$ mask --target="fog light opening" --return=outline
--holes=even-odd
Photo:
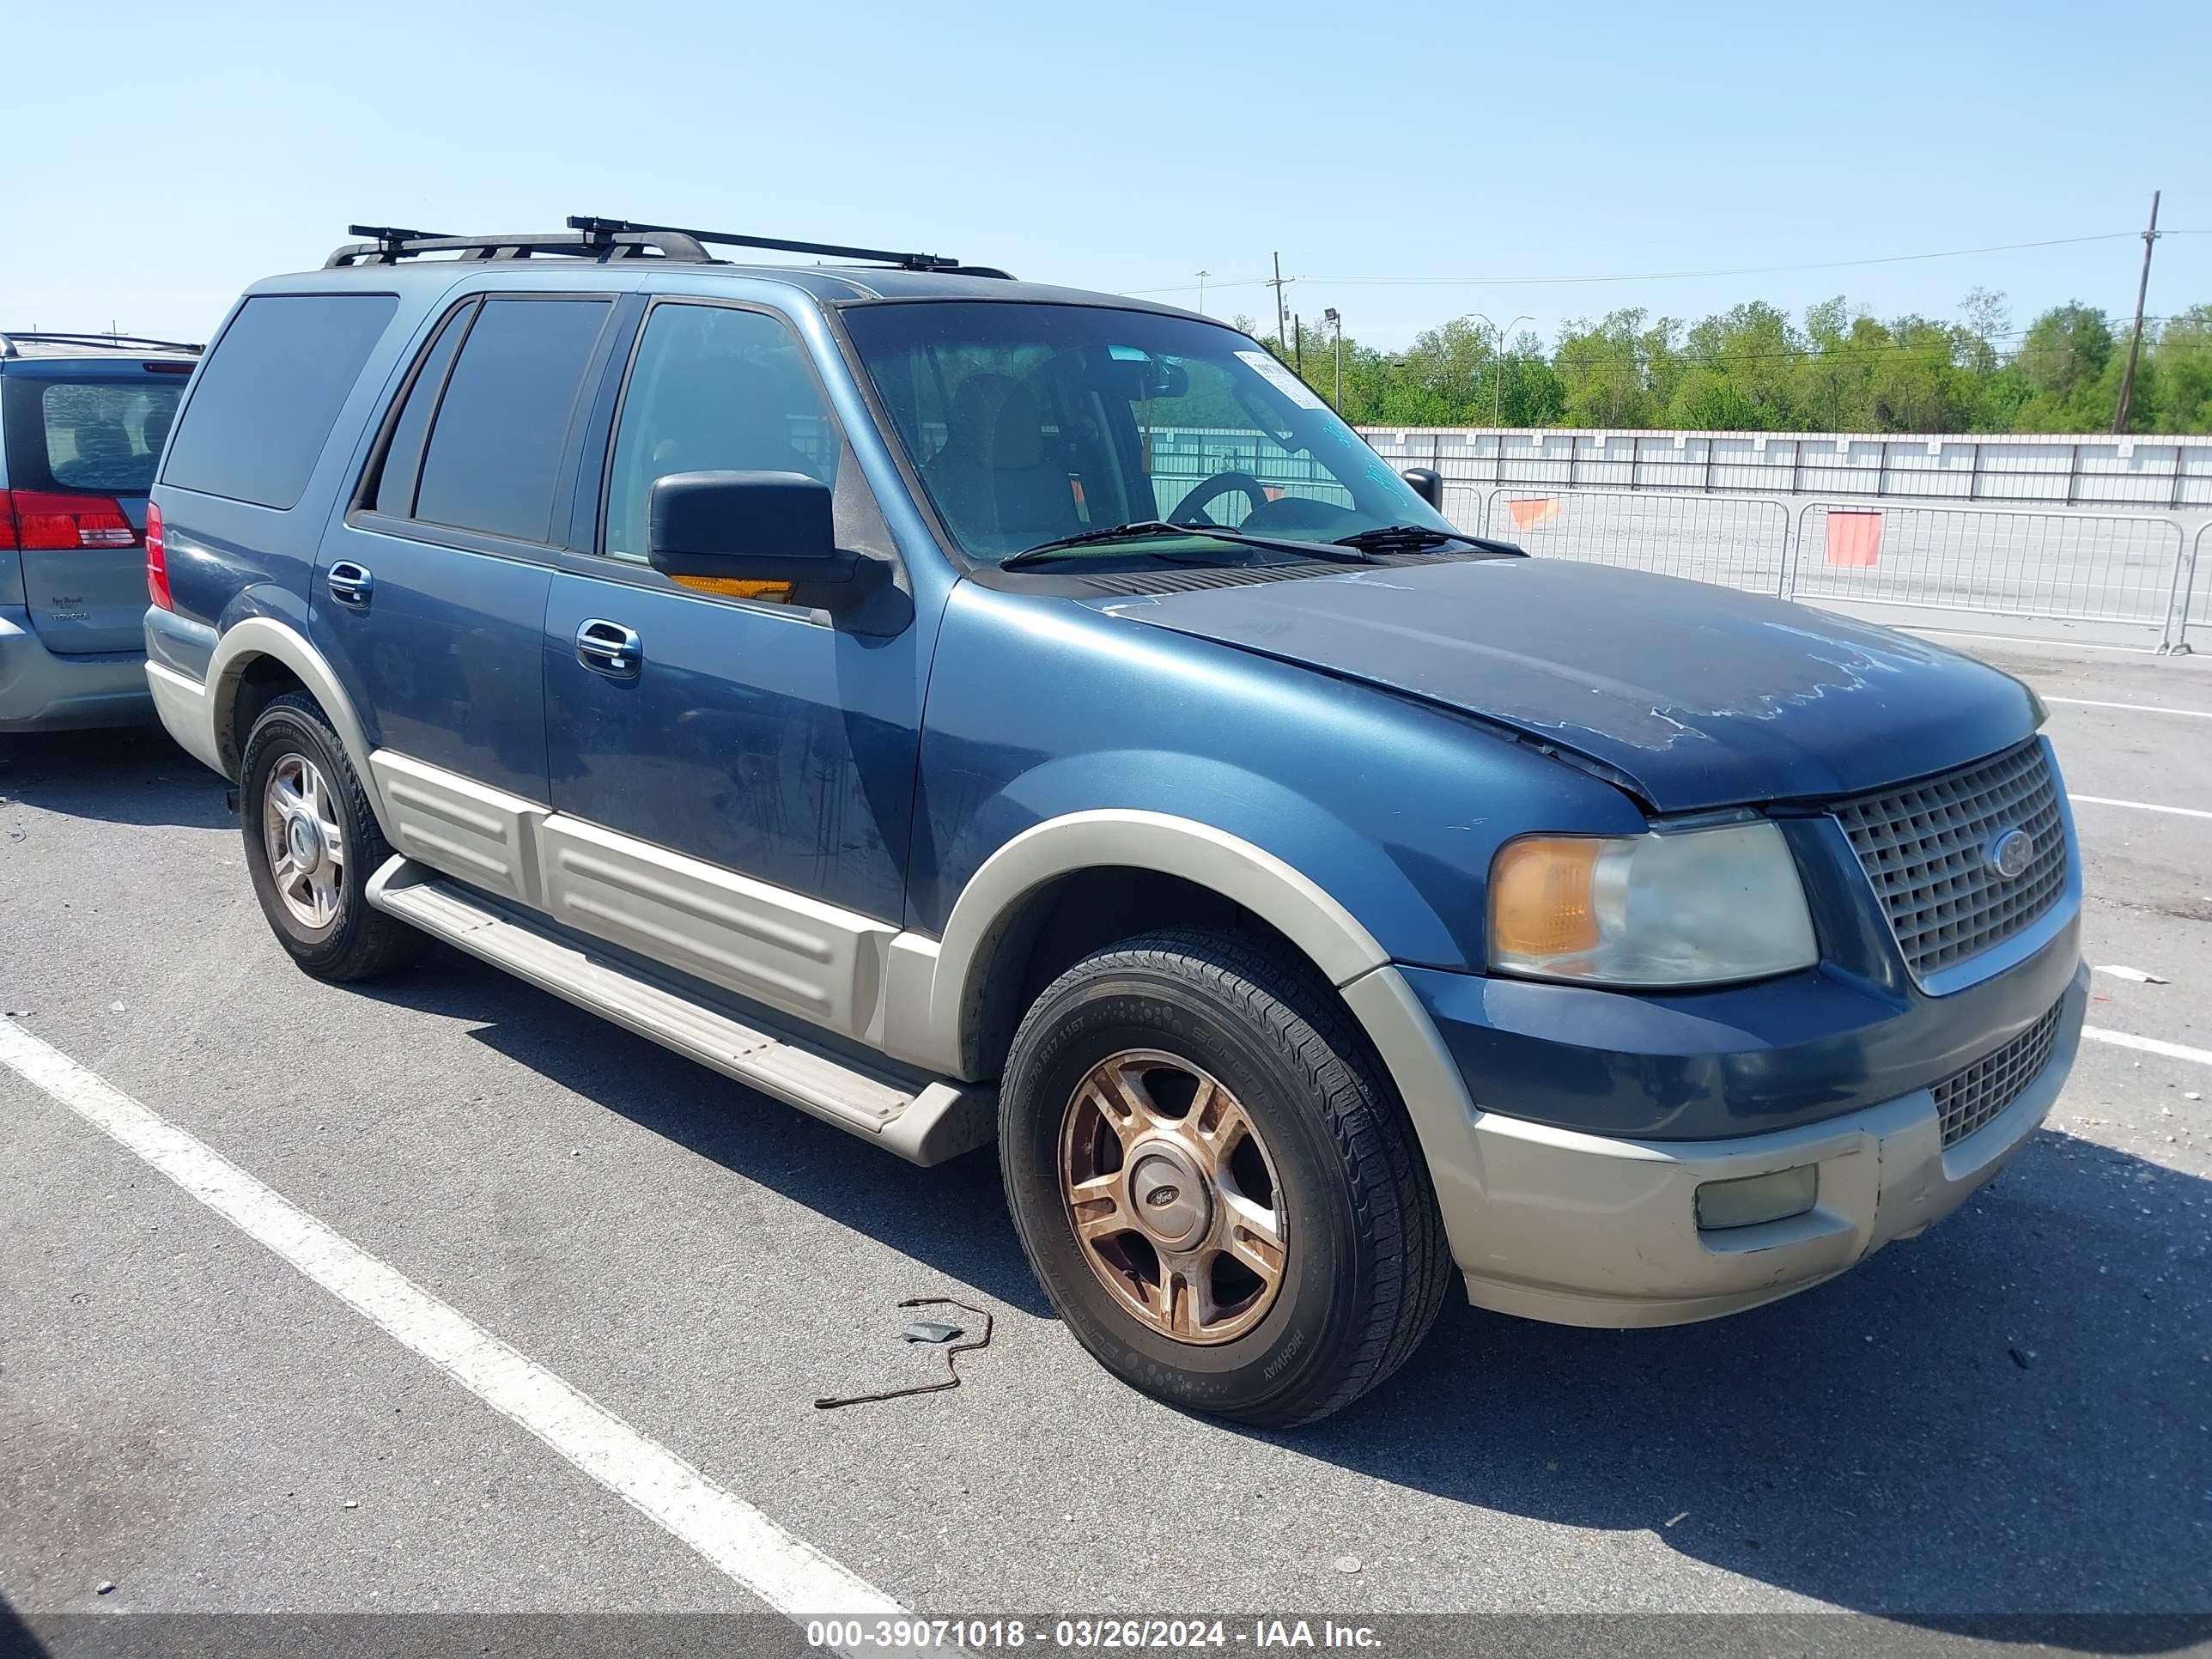
[[[1759,1176],[1703,1183],[1697,1187],[1694,1201],[1698,1228],[1704,1231],[1716,1231],[1756,1225],[1793,1218],[1814,1208],[1818,1189],[1818,1166],[1809,1164]]]

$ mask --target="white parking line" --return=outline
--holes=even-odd
[[[2207,819],[2212,819],[2212,811],[2155,804],[2112,798],[2104,798],[2069,793],[2068,799],[2072,802],[2090,804]]]
[[[0,1060],[426,1359],[692,1549],[723,1574],[793,1620],[828,1615],[897,1617],[899,1604],[563,1381],[245,1172],[199,1140],[9,1020],[0,1018]]]
[[[2058,704],[2118,709],[2212,720],[2212,711],[2191,709],[2122,702],[2068,697],[2045,695],[2040,699],[2046,704]]]
[[[2115,1046],[2205,1065],[2212,1065],[2212,1051],[2086,1025],[2082,1031],[2083,1037]]]

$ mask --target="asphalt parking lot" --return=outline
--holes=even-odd
[[[1052,1318],[1020,1255],[988,1154],[917,1170],[442,947],[410,976],[362,991],[319,986],[289,967],[252,900],[222,785],[157,735],[0,741],[0,1008],[22,1030],[173,1124],[888,1599],[933,1613],[1860,1611],[1908,1624],[1982,1612],[2212,1612],[2212,664],[2020,642],[1972,646],[2045,696],[2087,863],[2087,954],[2096,973],[2091,1026],[2152,1047],[2089,1040],[2051,1123],[2000,1180],[1948,1224],[1801,1297],[1715,1324],[1629,1334],[1552,1328],[1454,1306],[1417,1359],[1368,1401],[1314,1429],[1263,1436],[1179,1415],[1110,1381]],[[31,1082],[0,1066],[0,1592],[23,1619],[73,1611],[759,1610],[744,1572],[727,1571]],[[896,1342],[902,1298],[944,1296],[988,1310],[996,1328],[956,1390],[823,1413],[811,1402],[941,1375],[942,1356]]]

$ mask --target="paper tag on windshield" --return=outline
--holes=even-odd
[[[1263,350],[1239,350],[1234,355],[1250,366],[1302,409],[1318,410],[1327,407],[1325,402],[1276,358]]]

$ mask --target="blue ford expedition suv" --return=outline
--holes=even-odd
[[[1036,1273],[1078,1339],[1119,1376],[1176,1404],[1269,1425],[1319,1418],[1386,1377],[1422,1340],[1455,1273],[1477,1304],[1547,1320],[1620,1328],[1709,1318],[1810,1286],[1946,1215],[2012,1157],[2045,1115],[2073,1058],[2086,1000],[2073,831],[2036,696],[2012,678],[1910,638],[1712,586],[1528,556],[1451,527],[1433,473],[1397,474],[1253,340],[1199,315],[912,256],[582,219],[552,234],[468,239],[386,229],[243,297],[192,383],[155,487],[148,678],[167,729],[238,787],[250,879],[279,941],[308,974],[350,981],[398,969],[433,936],[921,1164],[997,1141],[1009,1205]],[[718,246],[818,252],[835,263],[799,267],[726,263]]]

